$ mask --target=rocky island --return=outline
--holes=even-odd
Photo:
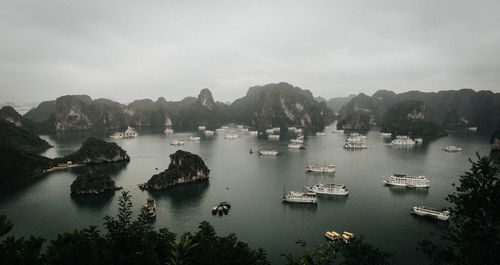
[[[58,163],[69,164],[91,164],[106,163],[122,161],[129,161],[130,157],[126,154],[128,153],[115,143],[107,142],[100,138],[96,137],[88,137],[82,144],[81,148],[76,152],[61,158],[54,159]]]
[[[76,179],[71,185],[71,196],[92,196],[101,194],[107,192],[113,192],[117,190],[121,189],[121,187],[116,187],[115,182],[110,176],[99,170],[90,170],[87,174],[79,176]]]
[[[490,156],[494,162],[500,165],[500,127],[496,129],[496,130],[491,137],[490,141],[491,147],[491,148]]]
[[[170,156],[171,160],[168,169],[158,174],[154,175],[145,183],[138,186],[143,190],[163,190],[175,185],[199,181],[204,180],[208,180],[210,171],[201,158],[197,155],[185,151],[179,150]]]

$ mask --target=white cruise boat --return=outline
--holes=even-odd
[[[298,134],[303,132],[301,128],[297,128],[293,131],[296,131],[294,132]]]
[[[412,139],[417,143],[422,143],[423,142],[423,138],[419,137]]]
[[[414,145],[417,143],[407,136],[396,136],[396,139],[395,139],[391,141],[391,145],[395,145],[406,146]]]
[[[222,128],[217,128],[216,131],[218,133],[223,132],[226,130]]]
[[[280,132],[280,127],[275,127],[271,129],[273,129],[273,133],[274,132],[277,133],[275,132]]]
[[[184,145],[184,141],[182,140],[173,140],[171,143],[171,145]]]
[[[335,172],[335,165],[332,164],[328,165],[323,165],[311,164],[306,166],[306,172],[316,172],[327,173],[331,173]]]
[[[399,186],[409,187],[420,188],[426,188],[430,187],[430,183],[426,176],[409,176],[402,174],[394,174],[387,179],[388,180],[383,181],[386,185]]]
[[[385,137],[392,137],[392,133],[382,132],[381,131],[380,136]]]
[[[318,132],[317,131],[316,136],[326,136],[326,133],[324,132]]]
[[[174,132],[174,130],[170,128],[166,128],[164,131],[165,134],[173,134]]]
[[[204,131],[206,128],[206,126],[198,126],[198,130],[200,131]]]
[[[273,140],[279,140],[280,139],[280,135],[276,135],[270,134],[269,136],[268,134],[268,139]]]
[[[224,129],[229,129],[229,127],[227,126],[222,126],[221,129],[226,130]]]
[[[306,188],[309,192],[313,192],[318,194],[331,195],[335,195],[346,196],[350,193],[349,192],[344,185],[340,184],[326,184],[320,183],[313,186],[307,187]]]
[[[298,203],[307,203],[316,204],[317,202],[317,195],[314,193],[308,193],[293,191],[292,191],[287,194],[284,194],[282,200],[283,198],[283,202]]]
[[[136,137],[137,135],[137,133],[132,131],[127,131],[123,132],[117,132],[113,133],[110,137],[115,139],[128,138]]]
[[[260,150],[259,151],[259,155],[270,156],[276,156],[278,155],[278,151],[276,150],[270,150],[262,149]]]
[[[206,135],[214,135],[214,131],[209,130],[205,130],[204,133]]]
[[[293,149],[305,149],[304,145],[300,143],[290,143],[288,146],[288,148]]]
[[[268,134],[273,134],[274,133],[274,129],[270,128],[272,129],[267,129],[264,131]]]
[[[304,140],[302,139],[297,139],[299,138],[295,139],[291,139],[291,143],[304,143]]]
[[[296,128],[294,127],[288,127],[288,131],[295,131]]]
[[[239,138],[239,135],[237,134],[231,133],[229,133],[225,135],[225,139],[235,139]]]
[[[187,139],[190,141],[200,141],[201,138],[196,136],[191,136]]]
[[[477,131],[477,127],[468,127],[468,130],[471,131]]]
[[[348,149],[366,149],[368,148],[364,142],[360,141],[348,141],[344,144],[343,148]]]
[[[242,125],[237,125],[237,129],[242,129],[245,127]]]
[[[449,152],[458,152],[462,151],[462,148],[454,146],[447,146],[441,149],[444,151]]]
[[[440,210],[424,206],[414,206],[411,211],[411,213],[421,216],[425,216],[437,219],[442,221],[446,221],[448,220],[450,216],[450,212],[445,210]]]
[[[248,131],[249,135],[256,136],[258,135],[258,131]]]
[[[240,128],[239,130],[242,132],[248,132],[249,131],[248,128]]]

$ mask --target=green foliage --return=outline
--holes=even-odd
[[[333,264],[346,265],[385,265],[390,264],[390,260],[394,253],[385,252],[365,242],[364,238],[362,237],[352,239],[349,244],[339,241],[335,242],[331,241],[322,244],[311,250],[307,246],[306,242],[300,239],[297,243],[301,246],[303,252],[302,256],[291,255],[293,254],[283,255],[288,265],[329,265]]]
[[[359,110],[361,111],[356,111],[347,115],[344,119],[340,120],[337,124],[337,129],[356,130],[369,130],[370,126],[370,113],[365,111]]]
[[[170,155],[171,161],[168,168],[164,171],[158,174],[153,175],[144,186],[145,189],[163,189],[168,187],[172,185],[176,180],[181,179],[191,180],[191,179],[196,177],[200,177],[198,174],[201,173],[202,177],[205,178],[209,176],[210,171],[202,159],[202,158],[195,154],[185,151],[179,150]]]
[[[22,150],[28,152],[39,152],[51,147],[47,142],[39,137],[35,134],[21,127],[17,127],[12,123],[2,119],[0,119],[0,146],[4,146],[11,147]]]
[[[110,176],[101,171],[96,169],[90,171],[84,175],[78,176],[75,180],[71,185],[71,195],[86,195],[84,194],[93,195],[88,193],[90,190],[94,190],[100,193],[107,191],[112,191],[116,190],[115,180],[112,180]]]
[[[0,185],[4,185],[18,183],[27,180],[43,173],[43,170],[52,167],[53,163],[53,160],[42,156],[30,153],[11,147],[4,147],[0,146],[0,167],[2,171],[0,176]]]
[[[429,114],[424,103],[417,101],[402,101],[392,106],[384,115],[381,127],[381,131],[385,132],[389,132],[395,135],[429,136],[438,136],[444,133],[437,124],[429,120]],[[419,117],[417,118],[411,118],[413,117]]]
[[[500,257],[497,253],[500,248],[500,180],[497,167],[493,163],[490,158],[486,156],[482,157],[477,154],[477,161],[470,160],[472,165],[470,171],[461,176],[456,191],[446,197],[453,206],[450,210],[452,214],[450,218],[452,225],[444,228],[441,237],[441,245],[430,240],[426,240],[420,243],[420,247],[427,255],[433,264],[500,264]]]
[[[86,139],[82,144],[81,148],[75,152],[62,158],[57,158],[55,161],[59,163],[64,163],[68,161],[72,161],[74,163],[94,163],[111,162],[124,160],[128,160],[130,159],[125,150],[124,150],[119,146],[115,143],[111,142],[107,142],[100,138],[93,136]],[[118,160],[114,159],[118,157]]]
[[[4,236],[6,234],[12,229],[13,225],[11,221],[7,219],[8,218],[4,215],[0,215],[0,237]]]

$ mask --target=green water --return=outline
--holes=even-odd
[[[166,135],[159,129],[138,130],[139,136],[135,138],[110,140],[116,142],[126,150],[131,158],[130,162],[98,166],[111,175],[115,181],[132,195],[136,215],[150,195],[156,200],[158,212],[155,227],[168,227],[178,234],[189,231],[194,231],[201,220],[208,220],[219,234],[235,233],[241,239],[248,242],[253,248],[262,247],[267,251],[269,259],[275,264],[284,263],[280,253],[296,253],[298,249],[295,243],[298,238],[304,238],[311,246],[325,241],[323,234],[326,230],[347,231],[366,236],[367,241],[384,249],[397,252],[395,259],[396,264],[421,264],[424,260],[424,255],[416,250],[417,242],[424,239],[443,224],[411,216],[409,212],[412,206],[422,204],[438,207],[448,206],[444,199],[453,189],[451,185],[469,167],[468,158],[474,157],[476,150],[485,155],[489,153],[488,135],[464,134],[453,134],[406,149],[388,146],[377,131],[368,132],[367,150],[349,151],[342,148],[346,136],[330,133],[326,136],[305,136],[306,150],[287,150],[288,139],[273,141],[245,135],[235,140],[225,140],[223,134],[205,136],[198,132],[189,132]],[[73,199],[70,195],[70,185],[79,174],[83,174],[89,168],[75,168],[50,174],[22,187],[2,191],[0,195],[0,212],[8,215],[15,225],[10,235],[38,235],[53,239],[57,233],[91,225],[102,225],[104,216],[116,214],[118,193],[92,198]],[[169,145],[173,139],[185,139],[191,135],[202,136],[201,142],[188,142],[180,148],[200,155],[211,170],[209,181],[179,186],[160,192],[145,192],[139,190],[137,184],[144,183],[154,174],[168,167],[170,155],[180,147]],[[302,190],[303,186],[321,182],[345,184],[350,191],[349,197],[319,197],[318,206],[282,204],[281,199],[284,185],[287,190]],[[109,136],[103,133],[69,133],[41,136],[53,145],[44,155],[51,157],[66,155],[78,149],[82,141],[90,135]],[[432,184],[428,190],[395,189],[382,185],[382,181],[393,173],[427,175]],[[334,161],[337,168],[334,175],[305,173],[305,163],[310,162],[327,163]],[[247,152],[250,147],[279,147],[279,157],[263,157]],[[212,215],[210,210],[213,205],[224,200],[230,201],[233,206],[229,214],[221,217]],[[449,144],[464,147],[461,153],[445,153],[439,149]]]

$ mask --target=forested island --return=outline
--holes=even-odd
[[[117,187],[114,180],[107,174],[97,169],[94,169],[83,175],[77,177],[70,187],[72,196],[92,196],[101,194],[107,192],[113,192],[116,190],[121,189],[121,187]]]
[[[144,190],[162,190],[175,185],[199,181],[204,180],[208,180],[210,171],[201,158],[197,155],[186,151],[179,150],[170,155],[171,162],[166,170],[158,174],[153,175],[146,183],[140,185],[140,188]]]

